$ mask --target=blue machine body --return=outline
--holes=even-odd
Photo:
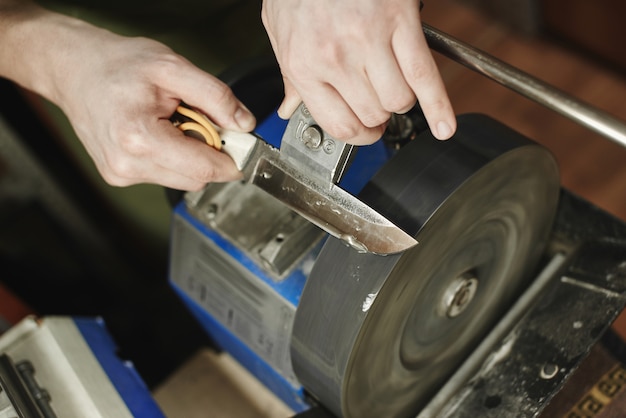
[[[214,341],[254,375],[261,382],[295,411],[300,412],[309,408],[304,390],[300,384],[279,371],[254,349],[240,339],[234,329],[226,325],[223,318],[215,318],[204,305],[212,290],[209,284],[199,281],[193,284],[193,298],[189,287],[181,288],[181,278],[171,276],[176,273],[176,269],[170,268],[170,283],[193,314]],[[185,230],[192,230],[205,241],[210,241],[231,263],[242,267],[261,285],[277,294],[279,298],[293,307],[295,313],[309,272],[325,240],[314,246],[290,271],[287,276],[278,281],[269,276],[262,267],[252,260],[241,250],[214,230],[198,220],[187,209],[184,201],[174,208],[173,237],[176,233],[177,225],[184,224]],[[358,193],[371,177],[389,158],[389,151],[381,140],[372,145],[360,147],[350,168],[343,177],[340,186],[353,194]],[[274,113],[257,127],[256,133],[273,146],[278,147],[287,124]],[[287,334],[281,342],[288,347],[291,327],[282,333]],[[179,253],[172,250],[172,257],[177,257]],[[184,280],[195,280],[191,277]]]
[[[139,374],[130,362],[121,360],[116,354],[117,347],[101,318],[86,318],[76,317],[72,319],[87,344],[130,411],[135,418],[166,418],[162,412]]]

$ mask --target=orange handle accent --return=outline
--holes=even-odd
[[[198,135],[210,146],[218,150],[221,150],[222,142],[219,134],[213,125],[206,116],[194,110],[179,104],[176,110],[176,112],[190,120],[182,123],[176,124],[176,127],[185,133],[194,132]],[[189,135],[195,137],[197,135]]]

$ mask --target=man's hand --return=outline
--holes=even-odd
[[[379,139],[392,113],[406,113],[418,100],[435,138],[444,139],[451,137],[456,128],[456,120],[444,86],[423,34],[419,14],[419,0],[303,0],[297,1],[263,0],[262,18],[283,74],[285,85],[285,98],[279,109],[279,116],[287,118],[293,113],[300,101],[304,102],[317,122],[334,137],[358,145],[371,143]]]
[[[63,110],[105,181],[112,185],[125,186],[140,183],[153,183],[180,190],[199,190],[208,182],[235,180],[241,175],[230,158],[202,142],[186,137],[170,123],[169,119],[181,101],[198,109],[219,126],[240,131],[251,131],[255,124],[254,116],[235,98],[230,88],[216,78],[202,71],[164,45],[149,39],[123,37],[72,18],[47,11],[27,2],[0,0],[0,74],[49,99]]]
[[[200,70],[161,44],[148,39],[117,37],[108,41],[107,54],[78,69],[67,83],[59,101],[103,177],[111,185],[124,186],[137,183],[155,183],[181,190],[197,190],[210,182],[234,180],[241,176],[229,156],[210,147],[205,143],[186,137],[168,121],[181,101],[193,106],[219,126],[240,131],[251,131],[255,124],[254,117],[235,97],[232,92],[224,83]]]

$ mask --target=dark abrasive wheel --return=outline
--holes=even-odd
[[[413,417],[474,348],[526,286],[548,241],[559,195],[558,168],[551,154],[545,149],[486,116],[467,115],[459,117],[458,133],[449,141],[438,141],[425,131],[400,150],[369,183],[360,195],[362,199],[417,239],[419,244],[406,252],[386,257],[358,252],[333,238],[326,243],[307,281],[295,318],[291,347],[294,369],[303,386],[337,415],[349,417]]]

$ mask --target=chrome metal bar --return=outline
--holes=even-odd
[[[582,101],[492,56],[426,24],[423,24],[423,29],[430,48],[463,65],[536,102],[626,147],[626,123],[604,111]]]

